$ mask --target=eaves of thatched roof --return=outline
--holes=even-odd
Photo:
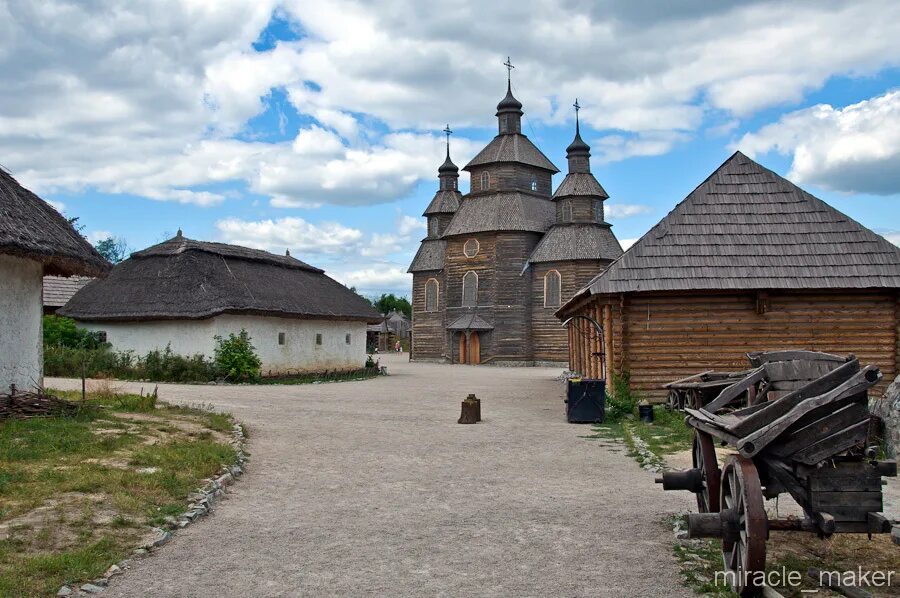
[[[8,173],[0,167],[0,254],[12,255],[40,262],[44,267],[44,274],[67,276],[76,275],[99,276],[112,267],[72,226],[61,214],[35,194],[22,186]]]
[[[119,321],[181,319],[202,319],[225,313],[378,322],[383,319],[364,298],[327,276],[322,271],[294,258],[232,245],[194,241],[179,235],[161,244],[132,254],[130,258],[115,266],[107,278],[91,282],[77,293],[59,313],[83,321]]]

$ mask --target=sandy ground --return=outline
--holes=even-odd
[[[233,414],[249,426],[252,460],[247,473],[210,517],[179,532],[172,542],[113,581],[104,596],[282,596],[286,595],[483,596],[691,596],[680,584],[672,552],[672,532],[661,523],[668,514],[691,507],[689,493],[666,493],[622,451],[578,437],[590,433],[590,428],[565,423],[559,370],[542,368],[501,368],[407,363],[406,356],[381,356],[390,376],[361,382],[295,386],[214,386],[160,385],[160,398],[175,403],[210,403]],[[458,426],[459,403],[470,391],[482,398],[483,423]],[[76,381],[47,379],[48,388],[75,387]]]

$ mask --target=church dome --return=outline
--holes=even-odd
[[[443,164],[439,167],[438,171],[439,175],[452,174],[458,174],[459,169],[452,161],[449,155],[449,149],[447,156]]]
[[[508,88],[506,96],[498,103],[497,108],[498,114],[502,112],[517,111],[521,113],[523,105],[512,95],[511,88],[508,84]]]
[[[582,139],[580,135],[580,131],[576,131],[576,135],[574,139],[566,149],[567,154],[586,153],[590,153],[590,146]]]

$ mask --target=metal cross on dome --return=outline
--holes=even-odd
[[[450,135],[453,133],[449,126],[449,124],[447,124],[443,130],[446,136],[447,154],[449,157],[449,153]]]
[[[511,80],[511,70],[515,68],[515,67],[511,62],[510,58],[508,55],[507,60],[505,63],[503,63],[506,67],[508,71],[508,84]]]

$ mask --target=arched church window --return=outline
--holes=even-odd
[[[438,300],[439,284],[437,280],[433,278],[426,280],[425,289],[425,312],[433,312],[438,310]]]
[[[531,191],[536,192],[538,189],[538,185],[536,177],[532,176],[530,185]]]
[[[477,239],[468,239],[465,243],[463,249],[465,256],[469,258],[476,256],[480,248],[480,245]]]
[[[554,270],[550,270],[544,277],[544,307],[558,307],[561,302],[561,277],[558,271]]]
[[[573,221],[573,210],[572,205],[570,201],[564,201],[561,206],[561,210],[562,214],[561,219],[562,222],[569,222]]]
[[[487,172],[483,172],[481,175],[481,190],[488,190],[490,187],[490,174]]]
[[[433,216],[428,218],[428,232],[429,236],[433,237],[438,236],[438,218]]]
[[[478,275],[473,271],[469,271],[463,276],[462,295],[462,306],[474,306],[477,304],[478,282]]]

